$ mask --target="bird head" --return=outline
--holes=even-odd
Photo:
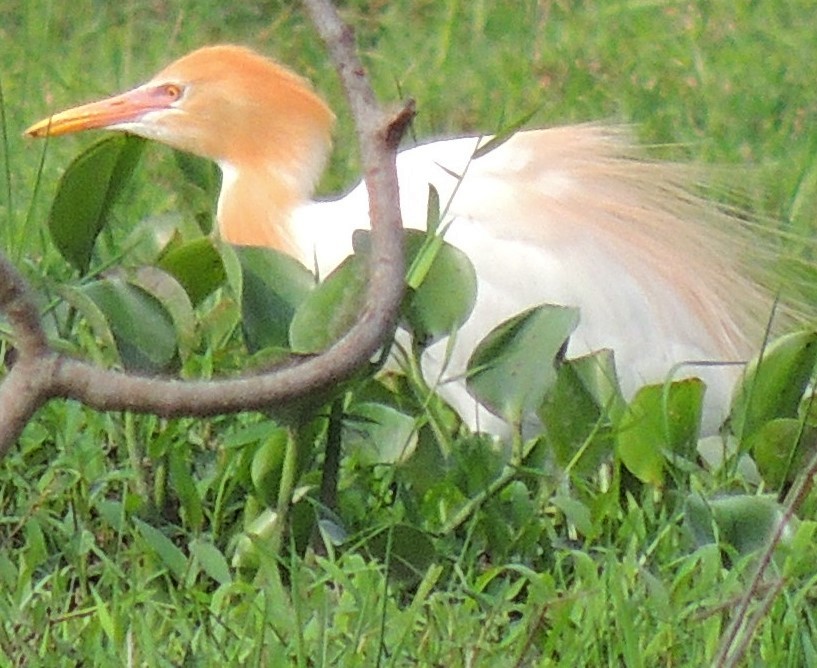
[[[57,113],[29,127],[24,133],[32,137],[54,136],[92,129],[105,129],[126,131],[217,162],[226,176],[219,204],[219,221],[225,238],[236,243],[259,243],[258,236],[226,219],[233,204],[229,199],[228,187],[245,195],[263,185],[277,201],[259,202],[258,206],[289,207],[309,196],[323,169],[331,146],[332,112],[304,79],[278,64],[246,48],[232,45],[219,45],[201,48],[173,62],[144,84],[124,93]]]

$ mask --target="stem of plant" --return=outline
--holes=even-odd
[[[289,425],[287,429],[287,445],[283,464],[276,508],[276,515],[275,526],[270,542],[272,554],[276,558],[280,556],[284,537],[289,517],[297,475],[300,438],[300,430],[298,425]]]

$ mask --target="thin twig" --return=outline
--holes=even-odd
[[[718,652],[712,665],[720,668],[736,666],[744,655],[752,636],[751,630],[755,630],[770,607],[773,600],[782,587],[782,579],[767,591],[761,607],[747,624],[748,611],[752,601],[764,587],[764,579],[773,559],[775,551],[791,521],[811,490],[813,477],[817,474],[817,448],[803,474],[799,477],[787,496],[781,515],[761,557],[754,575],[739,603],[731,621],[722,637]],[[740,631],[746,626],[742,639]]]

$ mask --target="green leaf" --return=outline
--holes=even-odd
[[[368,546],[372,553],[381,560],[389,560],[391,574],[403,580],[418,581],[432,563],[436,555],[434,544],[427,533],[407,524],[395,524],[390,529],[375,536],[369,541]]]
[[[212,543],[203,539],[196,539],[191,541],[189,545],[190,552],[197,560],[206,574],[221,585],[232,583],[232,577],[228,563],[222,552]]]
[[[171,446],[169,450],[169,468],[171,484],[180,502],[183,515],[189,526],[193,531],[197,532],[201,530],[204,519],[202,502],[190,469],[190,445],[185,442],[180,442]]]
[[[664,459],[667,452],[686,454],[693,453],[700,425],[705,385],[697,377],[667,384],[645,386],[638,391],[620,421],[616,435],[617,451],[624,465],[641,481],[649,484],[660,485],[663,480]]]
[[[733,431],[742,441],[750,436],[766,422],[775,418],[796,417],[800,402],[812,376],[817,362],[817,331],[800,331],[783,336],[770,343],[747,367],[744,377],[733,398],[730,416]]]
[[[205,298],[226,282],[226,272],[221,254],[210,237],[201,237],[188,242],[173,245],[167,248],[158,259],[157,264],[159,268],[174,276],[184,289],[193,305],[197,305]]]
[[[211,160],[195,156],[187,152],[176,150],[172,152],[176,164],[189,183],[203,192],[212,194],[217,193],[220,185],[220,173],[216,165]]]
[[[56,291],[63,300],[83,316],[98,340],[101,352],[105,354],[109,351],[117,351],[116,339],[113,333],[111,325],[106,314],[86,291],[84,286],[79,287],[65,284],[55,286]],[[96,358],[96,362],[103,362],[103,358]],[[114,362],[113,357],[107,362]]]
[[[748,554],[763,547],[781,516],[780,506],[773,497],[742,494],[711,499],[704,499],[696,494],[687,499],[686,520],[696,540],[700,544],[723,542],[732,546],[742,555]]]
[[[70,164],[60,181],[48,218],[48,225],[51,236],[61,255],[81,273],[85,273],[88,269],[95,240],[106,222],[111,207],[136,167],[145,143],[143,139],[128,134],[118,134],[106,138],[88,148]]]
[[[172,318],[160,301],[142,289],[119,278],[111,278],[92,282],[82,287],[82,292],[93,301],[104,314],[116,342],[121,361],[127,369],[155,373],[168,370],[177,364],[177,340],[175,327]]]
[[[408,292],[402,306],[404,323],[419,344],[426,346],[451,334],[467,320],[475,304],[477,289],[477,277],[472,263],[465,253],[450,244],[444,242],[441,237],[432,237],[415,230],[406,230],[405,243],[406,260],[412,264],[408,275],[417,274],[416,280],[409,279],[409,283],[414,289]],[[428,265],[420,269],[424,262]]]
[[[593,526],[589,508],[583,503],[577,499],[563,495],[556,495],[550,501],[563,512],[567,520],[574,525],[579,532],[585,536],[592,536],[597,533]]]
[[[467,386],[468,390],[475,398],[511,424],[519,425],[524,415],[536,412],[556,381],[557,359],[578,322],[578,309],[544,304],[524,312],[503,323],[489,333],[479,344],[469,360]]]
[[[750,438],[746,440],[746,446],[751,452],[753,458],[764,481],[773,489],[779,489],[786,483],[792,482],[805,465],[807,456],[814,446],[814,427],[804,427],[800,419],[790,418],[778,418],[767,422],[754,432]]]
[[[355,255],[347,258],[321,283],[306,297],[295,312],[289,330],[290,345],[293,352],[306,354],[322,352],[346,334],[357,321],[365,303],[367,280],[367,270],[365,258]]]
[[[244,533],[239,536],[231,564],[236,569],[248,569],[257,568],[259,561],[259,548],[263,549],[269,543],[278,523],[278,513],[271,509],[266,509],[250,522]]]
[[[178,349],[185,354],[190,353],[197,344],[197,329],[196,318],[192,304],[186,292],[173,276],[156,267],[144,266],[138,268],[129,275],[128,283],[140,288],[158,300],[170,316],[176,331]]]
[[[473,159],[479,158],[494,150],[506,142],[515,134],[539,111],[539,106],[519,118],[508,126],[501,129],[485,143],[480,145],[475,151],[473,155]]]
[[[345,423],[344,447],[347,452],[355,451],[364,464],[402,463],[412,455],[417,444],[417,430],[414,418],[388,405],[367,402],[354,405],[349,411]]]
[[[273,507],[277,504],[283,465],[289,441],[287,431],[279,428],[266,437],[253,456],[251,467],[251,479],[256,492],[262,502],[268,506]]]
[[[134,517],[134,522],[138,530],[142,537],[151,549],[156,553],[162,562],[177,579],[181,580],[184,576],[187,566],[187,559],[183,552],[166,536],[162,532],[155,528]]]
[[[310,272],[292,257],[270,249],[247,247],[236,248],[243,272],[243,285],[241,297],[242,321],[247,348],[252,352],[269,347],[288,347],[290,324],[297,309],[314,288],[314,278]]]
[[[611,426],[622,413],[626,405],[618,387],[612,351],[601,350],[579,358],[567,360],[559,367],[555,384],[537,413],[546,427],[545,438],[561,467],[578,467],[578,471],[589,472],[595,471],[603,458],[613,452],[614,442]]]

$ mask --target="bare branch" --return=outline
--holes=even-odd
[[[0,252],[0,309],[7,317],[15,335],[15,342],[17,353],[22,357],[34,356],[42,353],[48,348],[47,339],[41,325],[38,308],[24,279],[7,258]]]
[[[304,0],[319,32],[326,42],[345,87],[356,124],[370,204],[372,251],[366,306],[354,327],[329,350],[300,364],[268,373],[218,381],[186,381],[144,377],[98,368],[84,362],[59,355],[48,347],[35,305],[22,278],[0,254],[0,309],[8,316],[21,355],[0,387],[0,457],[9,449],[35,411],[51,397],[73,398],[99,410],[125,410],[154,413],[165,417],[204,416],[264,408],[285,407],[315,397],[349,377],[380,349],[393,332],[402,295],[404,271],[400,212],[395,163],[396,143],[412,114],[410,105],[389,118],[380,110],[355,53],[351,30],[342,23],[330,2],[321,0]]]

